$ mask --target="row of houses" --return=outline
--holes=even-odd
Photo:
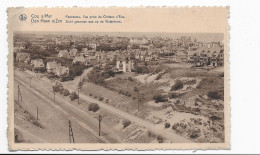
[[[195,50],[191,51],[177,51],[175,55],[173,56],[173,60],[177,62],[185,62],[198,66],[214,66],[214,67],[218,66],[222,66],[224,63],[224,49],[220,47],[216,46],[214,47],[201,47]]]
[[[36,71],[41,71],[46,70],[48,73],[52,73],[60,77],[61,76],[65,76],[69,75],[69,67],[63,66],[62,67],[61,63],[57,63],[57,61],[51,61],[47,62],[46,67],[43,61],[43,59],[31,59],[30,54],[28,53],[17,53],[16,57],[16,61],[23,62],[27,64],[30,64],[33,70]]]
[[[210,48],[202,47],[194,51],[190,51],[188,54],[188,63],[191,63],[196,65],[205,66],[212,66],[216,67],[217,66],[222,66],[224,63],[224,50],[222,48],[218,47],[212,47]]]

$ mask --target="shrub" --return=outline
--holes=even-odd
[[[99,97],[99,101],[103,101],[105,99],[103,97]]]
[[[217,116],[214,115],[210,117],[210,119],[216,121],[217,120],[221,120],[221,118]]]
[[[166,104],[163,104],[162,107],[164,109],[169,108],[167,107],[171,105]]]
[[[192,108],[192,111],[196,112],[200,112],[200,109],[198,108]]]
[[[131,121],[127,120],[122,122],[123,125],[123,129],[124,128],[128,127],[131,123]]]
[[[155,103],[162,102],[167,102],[169,100],[165,98],[161,95],[156,95],[152,98],[155,100]]]
[[[83,82],[81,80],[78,84],[78,88],[82,88],[83,84]]]
[[[221,97],[220,93],[217,91],[209,91],[208,93],[208,97],[211,99],[220,99]]]
[[[196,138],[200,136],[200,131],[201,133],[200,129],[194,128],[196,129],[192,129],[190,132],[190,133],[189,137],[192,138]]]
[[[176,130],[178,126],[178,124],[176,122],[172,127],[173,130]]]
[[[63,90],[63,95],[65,96],[69,96],[70,94],[68,90],[66,89]]]
[[[148,133],[148,137],[152,137],[153,135],[149,130]]]
[[[89,95],[92,96],[94,94],[90,93]]]
[[[76,99],[78,99],[78,96],[76,92],[72,92],[70,95],[71,102],[72,101]]]
[[[128,77],[129,82],[130,81],[133,81],[133,78],[132,77]]]
[[[56,93],[61,91],[62,89],[63,91],[63,87],[62,84],[61,84],[57,82],[53,87],[53,91],[56,92]]]
[[[130,97],[133,95],[130,93],[130,92],[122,90],[120,90],[119,93],[120,94]]]
[[[220,73],[219,75],[220,77],[224,77],[224,73]]]
[[[99,105],[95,103],[91,103],[88,108],[89,111],[91,111],[95,112],[99,110]]]
[[[64,88],[62,87],[60,87],[59,93],[62,94],[63,94]]]
[[[169,128],[170,127],[170,123],[166,122],[165,124],[165,128]]]
[[[181,103],[180,100],[178,100],[173,104],[177,104],[177,105]]]
[[[171,93],[170,96],[171,100],[173,98],[175,98],[179,96],[175,93]]]
[[[183,83],[179,80],[177,80],[175,84],[172,86],[171,91],[173,91],[178,90],[183,88]]]
[[[159,143],[163,143],[163,137],[161,136],[157,136],[157,140]]]
[[[160,75],[159,73],[155,79],[156,80],[160,80],[161,79],[163,74],[161,73]]]

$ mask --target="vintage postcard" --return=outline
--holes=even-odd
[[[228,23],[229,7],[146,7],[126,8],[122,7],[94,8],[80,8],[76,7],[68,8],[47,8],[43,7],[27,8],[8,8],[9,75],[8,122],[8,137],[10,150],[127,150],[184,149],[230,149],[229,58],[229,27]]]

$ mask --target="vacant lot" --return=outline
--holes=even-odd
[[[115,77],[105,80],[105,85],[99,86],[89,82],[85,82],[83,89],[84,93],[98,99],[101,97],[108,101],[107,103],[112,105],[118,108],[143,118],[157,124],[161,124],[163,127],[166,120],[170,122],[169,130],[173,130],[178,133],[185,136],[193,141],[208,142],[219,142],[223,141],[224,133],[223,134],[224,116],[223,110],[224,108],[224,75],[221,67],[215,68],[193,68],[187,64],[166,64],[160,72],[146,73],[141,74],[135,73],[127,73],[117,74]],[[184,123],[183,118],[175,119],[183,115],[190,117],[185,122],[191,124],[187,129],[180,131],[179,127],[172,129],[172,125],[180,123]],[[210,126],[209,131],[205,126],[205,121],[209,127],[208,119],[210,120],[214,118],[214,126]],[[140,111],[137,112],[138,95],[140,100]],[[194,123],[194,119],[203,119],[202,123]],[[177,82],[181,83],[181,87],[172,88]],[[200,136],[204,134],[199,132],[206,132],[206,137]],[[204,130],[196,130],[201,127]],[[167,111],[163,110],[167,107]],[[214,138],[207,138],[211,136]]]

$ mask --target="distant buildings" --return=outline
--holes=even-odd
[[[77,55],[73,60],[74,65],[76,63],[85,63],[86,61],[86,60],[83,55]]]
[[[60,50],[58,54],[58,57],[65,57],[69,58],[70,56],[69,52],[67,51],[69,50]]]
[[[148,39],[147,39],[143,37],[139,37],[137,38],[130,38],[130,44],[134,44],[143,45],[148,43]]]
[[[213,46],[211,47],[201,47],[194,51],[189,51],[188,54],[188,62],[196,65],[205,66],[214,66],[214,67],[218,66],[222,66],[224,63],[224,52],[223,48],[222,48],[218,46]]]
[[[45,70],[45,66],[42,59],[32,59],[31,61],[31,65],[33,68],[33,70],[37,71],[41,71]]]
[[[88,38],[63,35],[59,36],[49,36],[49,39],[43,38],[43,36],[35,39],[36,40],[31,39],[32,45],[37,45],[38,49],[36,48],[25,47],[23,40],[18,40],[15,44],[14,50],[15,56],[15,60],[19,61],[19,65],[24,66],[21,62],[29,64],[31,61],[31,66],[27,66],[29,69],[40,70],[46,69],[47,73],[53,73],[58,76],[69,75],[69,66],[71,67],[79,62],[88,66],[93,66],[98,65],[103,66],[107,64],[114,66],[115,71],[124,72],[130,72],[134,70],[134,63],[156,61],[179,62],[185,62],[198,66],[222,66],[224,63],[224,44],[221,42],[212,42],[208,43],[191,39],[191,37],[180,37],[175,39],[164,37],[156,37],[148,39],[145,37],[121,37],[99,36],[95,36]],[[48,57],[52,58],[56,57],[55,61],[43,62],[43,56],[41,53],[46,50],[48,50]],[[33,53],[32,50],[39,50],[40,52]],[[31,60],[31,57],[35,58],[39,55],[39,59],[35,59]],[[51,45],[52,48],[47,47]],[[78,49],[82,49],[79,52]],[[68,59],[62,59],[64,58],[70,58]],[[45,61],[50,59],[45,59]]]

